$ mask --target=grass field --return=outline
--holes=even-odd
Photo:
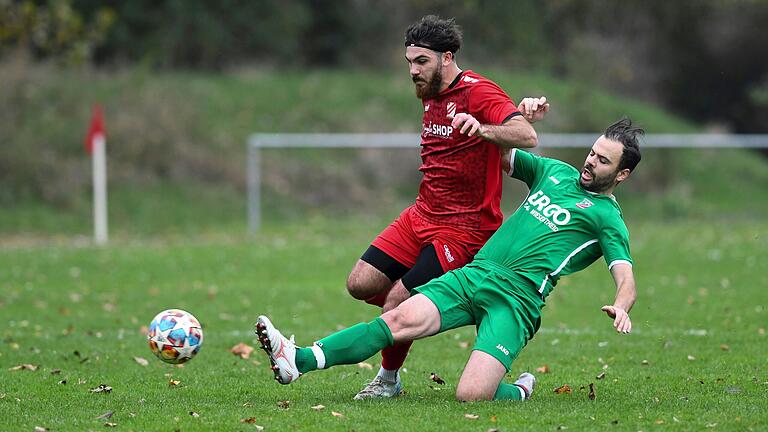
[[[37,426],[53,430],[102,430],[109,421],[119,430],[263,430],[562,430],[765,430],[768,426],[768,358],[766,354],[768,311],[768,224],[764,220],[731,224],[630,222],[640,299],[632,313],[635,331],[629,336],[616,335],[599,307],[613,299],[613,286],[602,262],[561,282],[547,302],[541,330],[513,365],[514,374],[547,366],[549,373],[536,373],[539,384],[532,400],[524,403],[459,403],[454,400],[454,389],[473,341],[474,329],[464,328],[416,343],[403,373],[406,395],[395,400],[355,403],[350,398],[378,368],[379,356],[368,361],[374,370],[355,365],[309,374],[287,388],[274,383],[264,354],[256,350],[247,360],[234,356],[228,350],[240,341],[256,347],[251,328],[257,314],[268,314],[281,329],[296,334],[298,343],[306,344],[340,327],[371,319],[377,311],[348,297],[343,286],[348,270],[383,223],[356,220],[267,227],[258,237],[248,239],[224,235],[136,240],[118,239],[105,249],[74,245],[70,241],[40,245],[8,242],[0,251],[0,430],[31,431]],[[158,311],[172,307],[190,310],[204,323],[205,343],[200,355],[181,369],[167,365],[152,357],[141,329]],[[554,394],[553,388],[568,384],[573,394]],[[102,383],[114,388],[110,393],[89,392]],[[447,381],[441,386],[429,380],[432,371]],[[596,400],[588,399],[588,384],[595,384]],[[36,370],[11,370],[24,363],[36,366]],[[142,367],[133,357],[145,357],[150,363]],[[114,411],[109,420],[96,417]]]

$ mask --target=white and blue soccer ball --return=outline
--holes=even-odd
[[[188,361],[198,354],[203,342],[203,330],[198,320],[191,313],[178,309],[169,309],[157,314],[150,324],[148,331],[148,342],[151,350],[162,361],[173,364],[180,364]]]

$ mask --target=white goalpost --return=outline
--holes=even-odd
[[[250,136],[247,141],[247,216],[249,233],[258,232],[262,222],[261,193],[261,149],[278,148],[412,148],[417,152],[420,145],[420,135],[403,133],[368,133],[310,134],[284,133],[263,134],[257,133]],[[768,148],[768,135],[698,134],[650,134],[642,138],[641,147],[646,148],[698,148],[702,149],[723,148]],[[598,136],[593,133],[576,133],[574,134],[539,134],[539,148],[547,149],[562,148],[589,148]]]

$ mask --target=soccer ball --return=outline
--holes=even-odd
[[[157,314],[150,324],[148,331],[148,341],[150,349],[162,361],[173,364],[184,363],[193,358],[199,351],[203,342],[203,332],[200,323],[191,313],[178,309],[169,309]]]

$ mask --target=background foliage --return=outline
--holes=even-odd
[[[171,227],[186,214],[147,201],[193,203],[219,212],[190,212],[186,219],[220,221],[225,213],[242,217],[244,139],[252,132],[381,132],[418,130],[419,107],[404,68],[402,38],[405,27],[427,12],[454,17],[465,30],[459,65],[496,79],[512,97],[546,94],[553,102],[553,113],[536,129],[554,132],[597,132],[611,119],[628,113],[652,133],[704,131],[765,132],[768,124],[768,57],[761,55],[762,23],[768,20],[768,2],[742,0],[677,1],[506,1],[338,0],[184,1],[0,0],[0,204],[7,208],[0,229],[12,232],[41,225],[44,213],[54,211],[58,220],[49,229],[81,230],[83,225],[66,221],[88,220],[90,170],[81,146],[93,103],[100,102],[106,110],[112,219],[139,220],[136,215],[161,210],[168,222],[153,217],[142,225]],[[336,210],[389,208],[394,201],[412,199],[419,178],[412,152],[397,154],[352,150],[343,155],[309,151],[267,153],[266,193],[278,218],[295,208],[302,214],[324,202]],[[707,158],[706,153],[659,152],[629,190],[657,194],[652,204],[680,215],[714,211],[721,184],[735,181],[762,198],[765,164],[749,160],[754,153],[734,152]],[[705,167],[708,174],[693,181],[697,167]],[[582,155],[559,153],[577,163]],[[724,165],[742,171],[737,174],[721,170]]]

